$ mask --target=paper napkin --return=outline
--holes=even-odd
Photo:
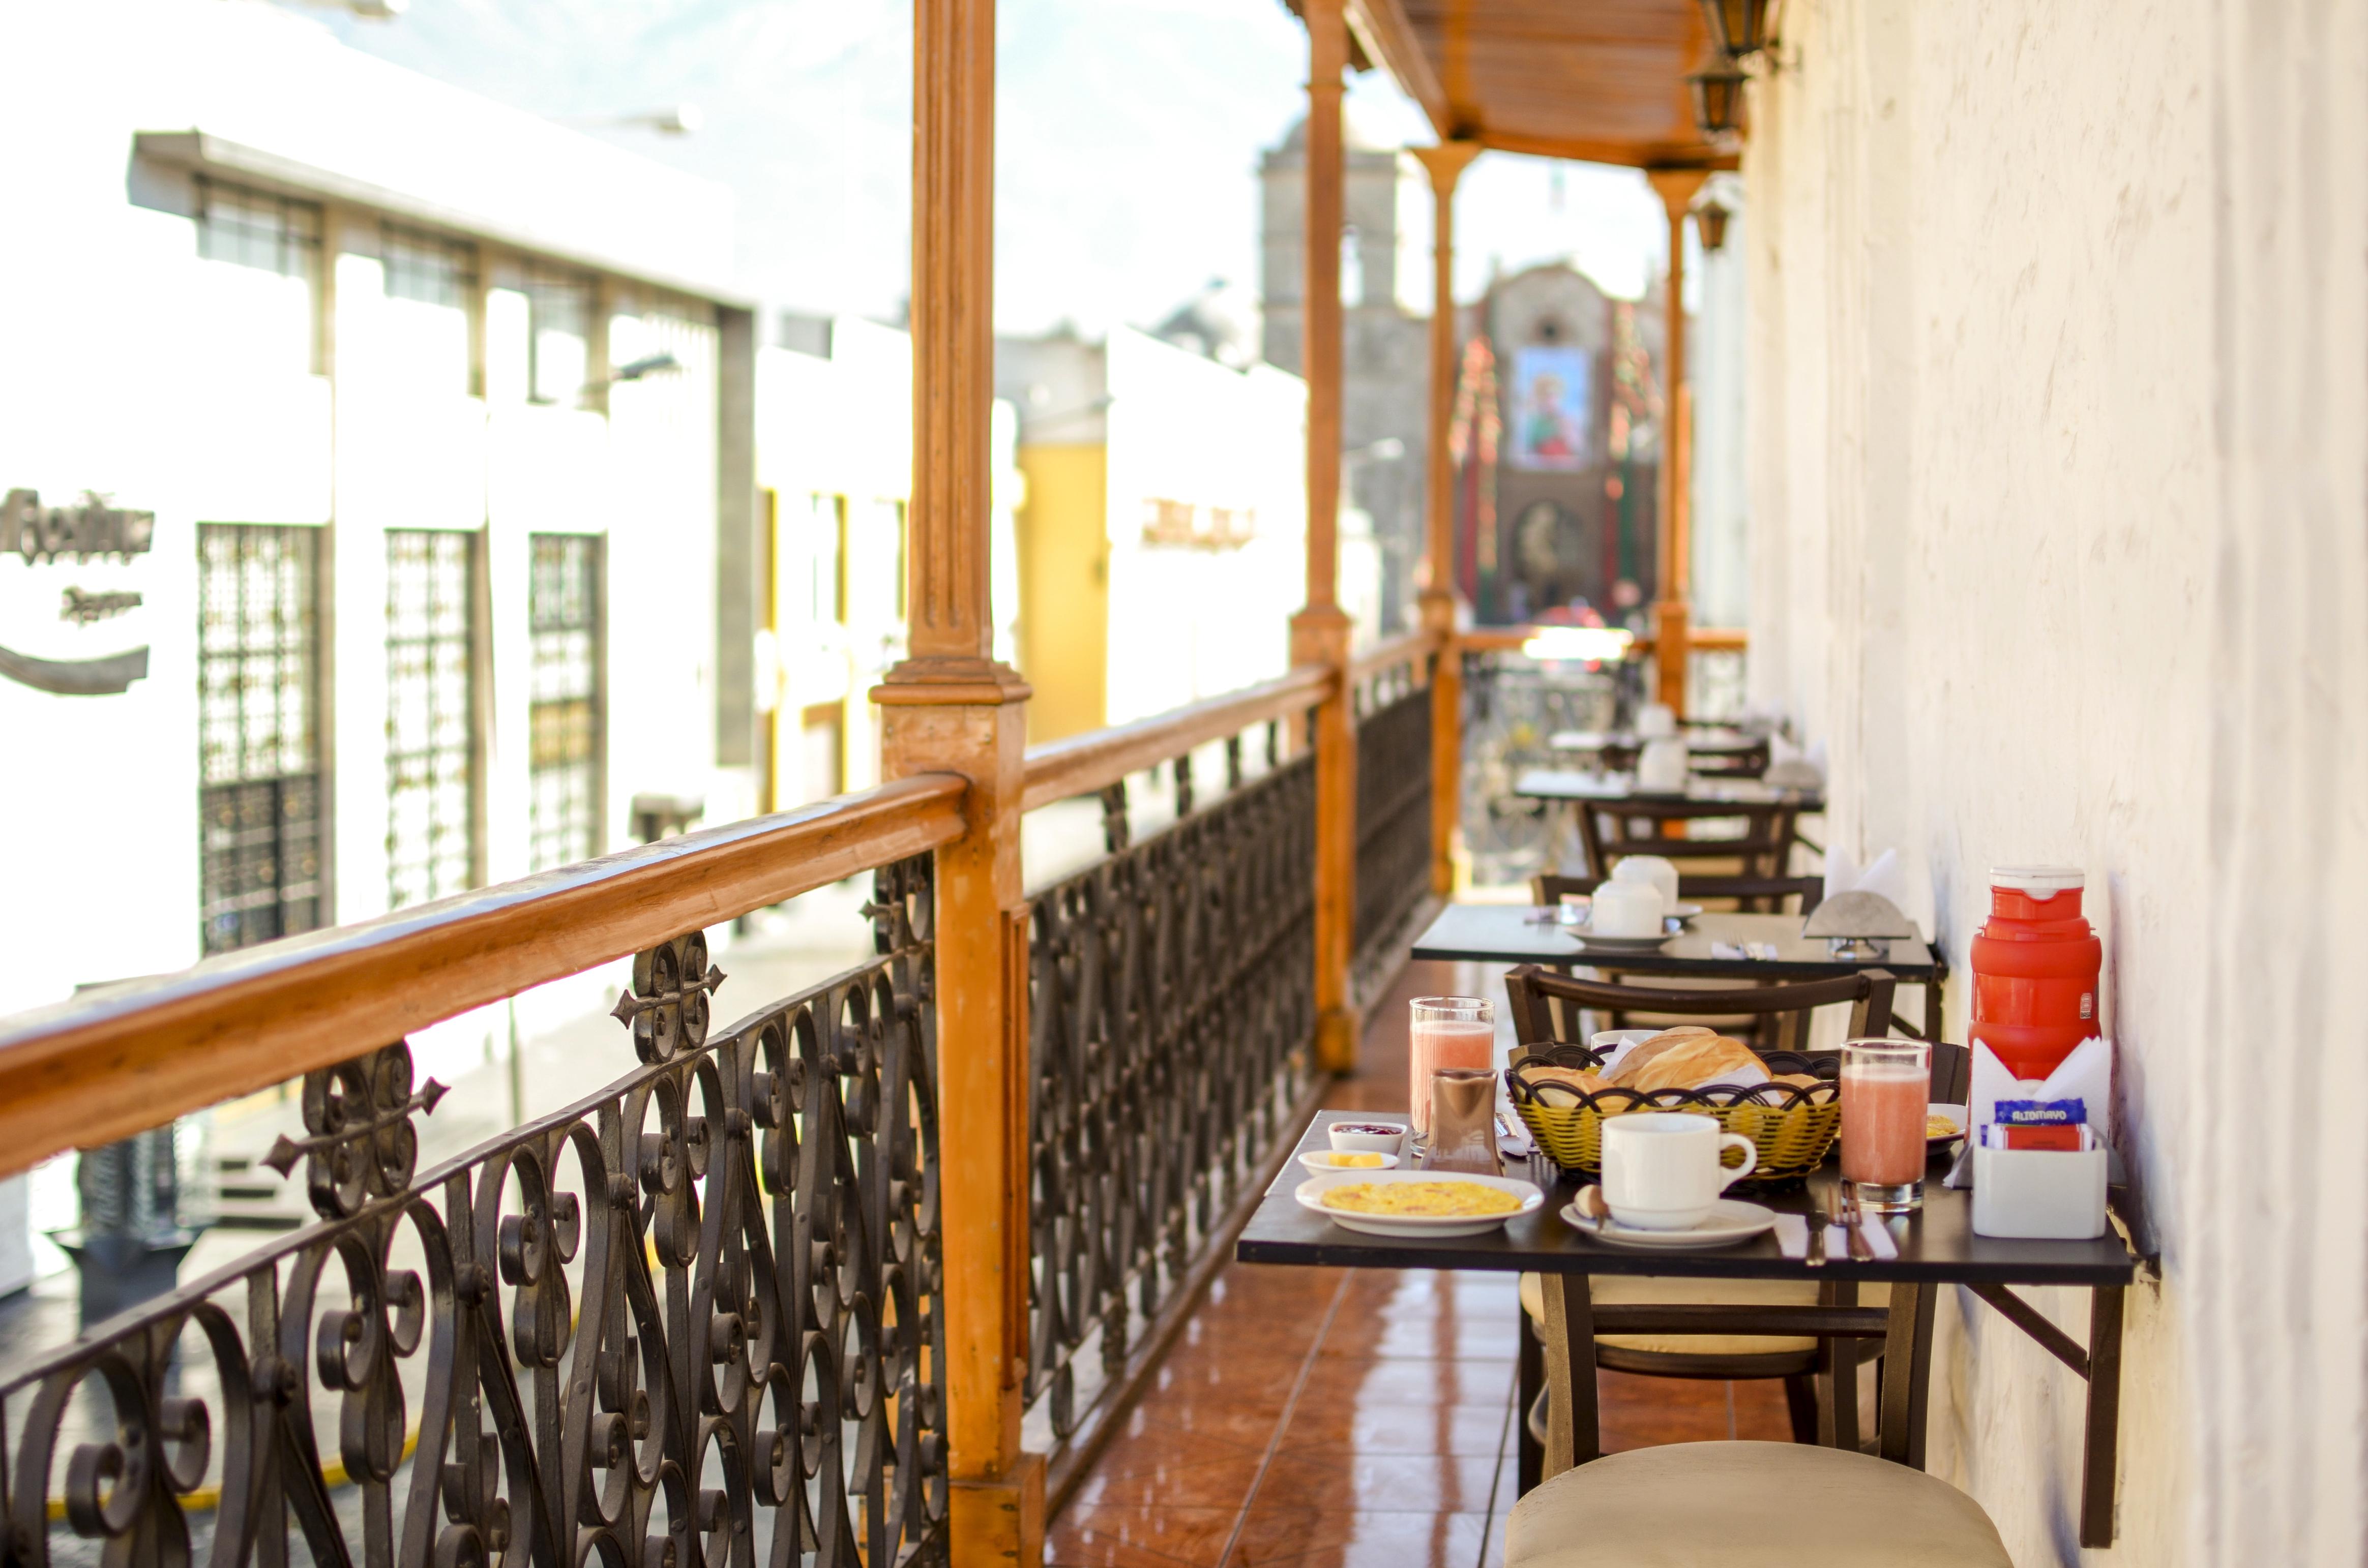
[[[1946,1184],[1955,1188],[1972,1186],[1972,1152],[1995,1119],[1995,1106],[1999,1099],[2052,1100],[2078,1098],[2083,1101],[2087,1121],[2099,1142],[2110,1144],[2112,1123],[2111,1076],[2112,1047],[2109,1037],[2095,1036],[2082,1041],[2046,1080],[2017,1080],[1984,1042],[1975,1041],[1972,1047],[1969,1136]]]
[[[1896,849],[1886,848],[1868,866],[1860,869],[1847,850],[1837,846],[1827,850],[1824,895],[1828,900],[1844,892],[1861,891],[1877,893],[1905,912],[1907,906],[1908,890],[1906,873]]]
[[[1804,1216],[1793,1213],[1779,1213],[1776,1218],[1773,1233],[1782,1253],[1785,1257],[1797,1260],[1805,1259],[1808,1241],[1807,1221]]]

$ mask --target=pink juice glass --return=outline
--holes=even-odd
[[[1844,1042],[1840,1079],[1841,1119],[1841,1173],[1865,1210],[1881,1213],[1905,1212],[1921,1207],[1923,1177],[1929,1153],[1925,1131],[1930,1096],[1930,1047],[1923,1042],[1895,1040],[1858,1040]]]
[[[1442,1069],[1491,1070],[1495,1063],[1495,1032],[1493,1005],[1485,999],[1453,996],[1417,997],[1411,1004],[1409,1107],[1416,1141],[1429,1140],[1434,1073]]]

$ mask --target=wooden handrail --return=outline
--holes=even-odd
[[[1255,723],[1303,713],[1330,691],[1334,672],[1320,665],[1304,665],[1268,681],[1129,723],[1093,731],[1028,749],[1022,810],[1029,811],[1106,788],[1129,775],[1165,764],[1203,744],[1235,735]]]
[[[464,1011],[951,841],[962,833],[963,779],[932,773],[796,809],[685,835],[350,925],[213,957],[180,973],[100,988],[51,1006],[0,1019],[0,1176],[19,1172],[51,1153],[116,1140],[187,1112],[348,1059]]]
[[[1439,635],[1428,628],[1417,628],[1383,640],[1351,659],[1350,684],[1360,684],[1375,675],[1394,667],[1417,661],[1426,656],[1439,645]]]

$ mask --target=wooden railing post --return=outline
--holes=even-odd
[[[1686,358],[1686,321],[1683,300],[1685,222],[1691,199],[1708,176],[1698,169],[1652,169],[1647,176],[1664,204],[1669,228],[1662,384],[1667,410],[1661,441],[1656,571],[1658,588],[1654,618],[1657,698],[1682,716],[1685,712],[1690,641],[1690,568],[1691,393]]]
[[[1432,892],[1444,898],[1454,889],[1453,846],[1461,813],[1463,653],[1457,642],[1458,602],[1454,574],[1453,466],[1448,450],[1459,363],[1453,278],[1453,197],[1461,174],[1481,149],[1476,142],[1453,141],[1413,151],[1429,173],[1434,199],[1434,301],[1429,339],[1427,438],[1427,500],[1424,585],[1419,602],[1423,626],[1436,637],[1431,685],[1432,766],[1431,813]]]
[[[1349,674],[1352,625],[1337,602],[1338,521],[1342,458],[1342,319],[1339,265],[1344,218],[1342,103],[1348,38],[1342,0],[1304,0],[1310,57],[1304,222],[1303,369],[1306,381],[1307,605],[1292,621],[1292,654],[1295,664],[1321,665],[1337,672],[1333,688],[1317,709],[1315,723],[1315,985],[1317,1062],[1336,1074],[1353,1070],[1359,1031],[1350,990],[1354,937],[1356,839],[1354,710]]]
[[[915,360],[914,470],[908,519],[908,654],[871,694],[882,706],[883,773],[951,772],[968,779],[962,836],[937,851],[935,934],[951,1553],[956,1568],[1031,1568],[1042,1560],[1044,1460],[1020,1449],[1029,1301],[1028,930],[1019,865],[1027,686],[993,656],[989,554],[995,7],[992,0],[916,0],[911,322]]]

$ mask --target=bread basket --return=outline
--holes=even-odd
[[[1608,1087],[1590,1093],[1559,1082],[1530,1083],[1521,1070],[1531,1064],[1600,1070],[1604,1058],[1582,1045],[1517,1048],[1504,1075],[1515,1111],[1541,1149],[1564,1170],[1592,1176],[1600,1174],[1602,1118],[1639,1111],[1671,1111],[1708,1115],[1726,1131],[1753,1140],[1759,1161],[1746,1186],[1770,1186],[1799,1179],[1822,1164],[1840,1128],[1840,1104],[1833,1055],[1817,1058],[1782,1051],[1760,1053],[1770,1075],[1807,1073],[1821,1078],[1815,1086],[1771,1083],[1748,1086],[1713,1084],[1693,1088],[1667,1088],[1646,1093],[1624,1087]]]

